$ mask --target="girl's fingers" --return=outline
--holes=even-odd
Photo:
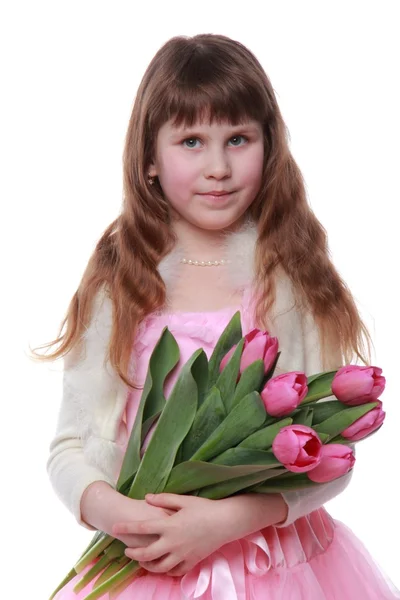
[[[166,573],[172,570],[176,567],[179,567],[180,559],[174,558],[174,555],[170,554],[166,554],[166,555],[160,558],[160,560],[148,561],[140,561],[139,563],[141,567],[151,572],[158,573]]]
[[[123,542],[127,547],[132,548],[142,548],[147,546],[153,543],[159,539],[159,536],[154,534],[152,535],[147,535],[129,534],[125,535],[121,534],[117,534],[116,538]]]
[[[138,561],[147,562],[156,561],[160,558],[167,554],[167,550],[165,544],[162,540],[157,541],[147,547],[143,548],[125,548],[125,555],[134,560]]]
[[[188,502],[186,497],[182,495],[164,492],[159,494],[146,494],[145,498],[146,502],[153,505],[176,510],[179,510],[185,506]]]
[[[164,520],[155,520],[135,521],[115,523],[112,528],[113,534],[160,534],[164,530],[163,525]]]

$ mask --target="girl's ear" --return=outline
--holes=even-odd
[[[158,175],[157,174],[156,168],[154,164],[149,165],[148,174],[150,177],[154,177]]]

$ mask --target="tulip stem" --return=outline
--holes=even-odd
[[[74,566],[76,573],[80,573],[86,566],[101,554],[101,552],[111,545],[115,539],[115,538],[104,533],[104,537],[100,538],[89,550],[89,551],[84,554]]]
[[[48,600],[52,600],[58,592],[59,591],[70,581],[75,577],[77,573],[76,572],[74,568],[73,568],[67,575],[59,585],[53,592]]]
[[[107,581],[110,577],[116,573],[123,567],[131,561],[131,559],[125,555],[112,561],[96,581],[93,586],[93,589],[97,588],[101,584],[105,581]]]
[[[83,600],[97,600],[103,596],[106,592],[110,592],[112,590],[116,587],[121,585],[127,578],[131,577],[134,573],[139,577],[145,570],[141,568],[138,562],[132,560],[119,571],[98,587],[92,590]]]
[[[114,542],[109,547],[105,549],[104,554],[88,571],[74,587],[74,592],[76,593],[82,590],[102,569],[108,567],[109,563],[115,559],[121,557],[121,552],[123,557],[124,549],[127,546],[122,542],[118,540],[114,540]]]

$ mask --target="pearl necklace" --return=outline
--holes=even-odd
[[[210,261],[201,261],[182,258],[180,262],[184,264],[195,266],[223,266],[231,262],[231,261],[226,259]]]

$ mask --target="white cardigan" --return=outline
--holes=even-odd
[[[95,529],[81,519],[80,503],[84,490],[93,482],[99,480],[106,481],[115,489],[119,471],[123,458],[122,442],[127,435],[124,414],[128,389],[116,374],[109,361],[105,361],[112,324],[112,306],[110,298],[103,292],[97,296],[92,320],[84,336],[85,356],[78,356],[74,349],[64,357],[63,393],[55,434],[50,444],[47,471],[54,491],[67,508],[75,517],[78,523],[90,530]],[[278,365],[280,373],[298,370],[310,375],[322,372],[319,336],[313,318],[309,315],[302,319],[293,307],[293,291],[288,277],[281,275],[277,281],[277,293],[274,308],[274,326],[270,333],[278,337],[281,354]],[[352,471],[334,481],[303,490],[286,492],[282,495],[288,506],[288,517],[279,527],[287,526],[300,517],[316,509],[343,491],[350,481]],[[226,254],[232,259],[231,275],[233,288],[248,284],[254,276],[253,263],[256,234],[255,225],[247,224],[242,230],[227,236]],[[167,295],[176,273],[175,267],[183,251],[177,247],[159,264],[159,270],[167,286]],[[342,364],[340,356],[334,356],[328,370],[339,368]]]

